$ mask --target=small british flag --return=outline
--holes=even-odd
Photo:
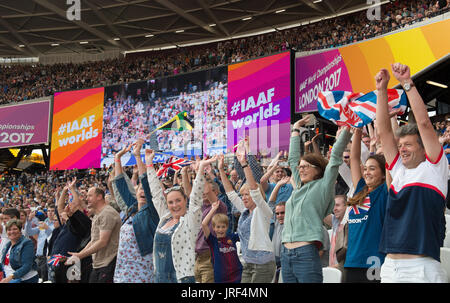
[[[371,197],[367,196],[361,205],[353,205],[351,211],[350,209],[350,214],[352,214],[357,215],[366,213],[369,211],[371,203],[370,202],[370,198]]]
[[[176,156],[171,156],[162,166],[158,171],[157,174],[158,177],[167,177],[168,175],[170,170],[177,171],[181,169],[183,167],[191,164],[192,162],[188,160],[182,158],[174,157]]]
[[[60,263],[61,259],[66,258],[65,256],[57,254],[58,255],[55,255],[51,256],[51,257],[48,261],[47,263],[50,265],[52,265],[56,267]]]

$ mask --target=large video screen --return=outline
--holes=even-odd
[[[228,68],[228,100],[227,147],[230,152],[242,138],[248,137],[250,141],[250,151],[254,154],[273,157],[279,151],[289,149],[290,127],[291,81],[291,68],[290,51],[278,54],[231,65]]]
[[[114,160],[114,153],[134,142],[140,137],[144,138],[146,142],[142,151],[142,158],[145,148],[150,148],[156,151],[155,163],[164,161],[171,155],[190,158],[194,156],[211,155],[226,152],[226,115],[227,93],[227,70],[225,66],[212,69],[189,73],[170,77],[106,87],[105,92],[102,154],[101,165],[109,166]],[[192,130],[164,129],[158,131],[158,127],[163,125],[177,115],[184,112],[188,113],[186,117],[194,125]],[[135,158],[129,154],[123,157],[123,165],[135,165]]]
[[[50,108],[51,104],[51,100],[41,100],[21,104],[4,106],[0,107],[0,148],[5,148],[30,145],[39,144],[47,144],[49,140]]]

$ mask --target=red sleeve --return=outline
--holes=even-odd
[[[388,171],[392,170],[393,166],[394,167],[398,160],[400,155],[400,153],[398,152],[392,163],[389,165],[386,161],[386,169],[390,170]]]

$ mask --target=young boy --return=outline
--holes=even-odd
[[[239,239],[237,232],[227,236],[228,223],[228,216],[225,214],[218,214],[214,215],[219,206],[219,201],[213,203],[211,209],[202,222],[202,227],[205,239],[209,246],[211,251],[211,258],[214,270],[214,281],[217,283],[241,283],[242,266],[238,257],[237,252],[236,243]],[[216,236],[212,234],[208,226],[209,222],[212,218],[212,226]]]

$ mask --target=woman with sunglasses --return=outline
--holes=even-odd
[[[22,235],[22,222],[16,218],[7,222],[6,227],[7,234],[10,241],[6,244],[4,248],[0,265],[2,272],[4,273],[3,278],[0,283],[38,283],[39,277],[38,278],[37,266],[35,262],[35,253],[33,243],[31,240]]]
[[[163,192],[162,187],[154,169],[152,164],[155,152],[153,150],[147,149],[145,153],[145,160],[147,167],[147,174],[154,205],[158,213],[160,219],[154,239],[153,253],[153,257],[155,269],[155,283],[195,283],[194,273],[195,257],[195,245],[197,236],[201,227],[203,196],[203,189],[205,182],[204,170],[207,165],[216,161],[216,158],[200,161],[197,174],[192,187],[192,191],[189,198],[189,209],[188,206],[188,198],[183,189],[179,186],[175,186],[167,189]]]
[[[320,155],[311,152],[300,158],[300,128],[306,124],[309,119],[305,117],[294,124],[291,136],[288,160],[296,186],[286,204],[285,212],[284,227],[282,235],[281,265],[283,282],[288,283],[323,283],[322,266],[319,254],[319,250],[324,241],[323,220],[333,210],[335,186],[339,167],[342,163],[342,155],[345,148],[350,139],[350,131],[346,128],[338,130],[337,139],[332,149],[329,163]]]
[[[348,199],[348,243],[344,267],[345,275],[345,282],[353,283],[358,282],[379,282],[381,277],[379,275],[381,266],[384,262],[385,255],[379,252],[379,245],[386,209],[388,194],[388,189],[386,182],[385,158],[381,155],[371,155],[366,161],[361,172],[361,139],[362,133],[361,129],[355,129],[351,149],[351,155],[350,159],[351,163],[352,182],[356,185],[355,192],[352,198]],[[374,269],[369,270],[369,267]]]

